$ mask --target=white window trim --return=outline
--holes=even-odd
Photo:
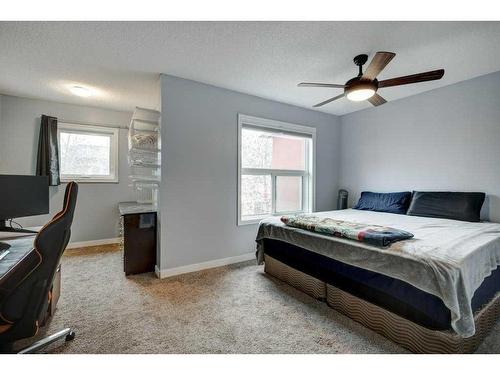
[[[82,183],[119,183],[119,177],[118,173],[119,167],[119,160],[118,156],[119,150],[119,128],[102,126],[84,125],[76,123],[62,122],[58,122],[58,127],[57,136],[59,155],[59,160],[61,160],[60,149],[60,131],[63,131],[77,133],[97,133],[111,135],[110,154],[110,177],[73,175],[61,175],[61,182],[65,182],[74,181]]]
[[[312,127],[279,121],[256,117],[238,113],[238,123],[237,146],[238,158],[237,162],[238,166],[237,185],[237,226],[257,224],[262,219],[248,220],[241,220],[241,177],[242,173],[241,160],[241,141],[242,129],[244,125],[248,125],[258,127],[297,133],[311,136],[312,150],[312,160],[305,161],[309,164],[309,170],[312,171],[311,186],[307,188],[309,192],[308,212],[314,212],[316,209],[316,198],[315,200],[316,190],[316,128]],[[261,174],[267,170],[273,179],[278,175],[297,175],[299,171],[304,176],[304,171],[279,170],[273,169],[269,170],[261,169],[255,169],[256,173]],[[245,167],[245,173],[252,173],[252,169]],[[303,179],[303,193],[306,183],[307,179]],[[280,212],[273,215],[281,215],[286,214],[285,212]],[[273,205],[276,203],[274,198],[275,191],[273,191]],[[277,185],[273,183],[274,188]],[[306,154],[309,155],[308,151]]]

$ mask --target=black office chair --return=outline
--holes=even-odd
[[[18,265],[14,271],[2,285],[0,292],[0,343],[5,351],[11,349],[14,342],[18,340],[35,336],[38,332],[41,323],[45,320],[51,297],[50,290],[62,255],[70,239],[71,229],[78,193],[78,185],[74,182],[69,182],[66,188],[63,209],[48,223],[40,230],[34,241],[34,248]],[[68,328],[41,340],[20,351],[19,353],[32,353],[63,337],[68,341],[74,339],[75,333]]]

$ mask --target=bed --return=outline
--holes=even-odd
[[[278,217],[270,217],[261,222],[257,237],[257,257],[260,263],[264,262],[266,272],[319,299],[324,300],[332,307],[414,352],[439,353],[473,352],[498,319],[500,310],[500,224],[481,222],[476,223],[446,219],[347,209],[343,210],[314,213],[318,217],[335,219],[355,223],[367,223],[396,228],[413,233],[414,237],[383,248],[356,241],[331,236],[285,225]]]

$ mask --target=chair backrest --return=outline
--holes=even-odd
[[[45,225],[39,232],[35,239],[34,244],[35,249],[42,255],[42,264],[48,265],[52,259],[57,263],[54,269],[54,273],[62,255],[69,241],[71,233],[71,227],[75,210],[78,192],[78,185],[74,182],[69,182],[66,187],[63,207],[61,211],[54,216],[52,220]],[[43,258],[47,258],[44,262]]]
[[[78,193],[78,185],[74,182],[69,182],[66,187],[63,208],[55,217],[41,229],[34,240],[34,249],[40,258],[40,264],[31,271],[10,295],[3,305],[3,310],[6,315],[16,317],[12,329],[1,336],[9,336],[16,339],[35,335],[38,330],[39,324],[46,314],[49,301],[49,293],[62,255],[70,239],[71,229]]]

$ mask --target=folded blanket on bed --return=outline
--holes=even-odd
[[[412,238],[414,234],[404,231],[389,227],[374,225],[370,225],[327,218],[306,214],[299,215],[286,215],[281,217],[281,221],[286,225],[319,233],[355,240],[379,247],[386,247],[395,242]]]

